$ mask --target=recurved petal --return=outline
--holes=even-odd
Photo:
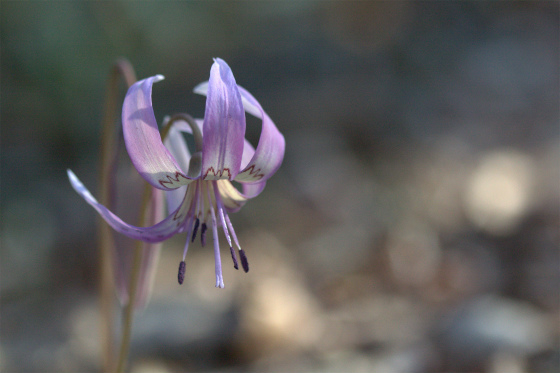
[[[283,161],[285,150],[285,141],[284,137],[277,128],[274,123],[262,108],[259,102],[246,90],[238,85],[239,92],[243,98],[245,109],[250,113],[262,119],[262,128],[260,138],[257,147],[253,156],[247,165],[237,176],[234,180],[242,182],[251,182],[264,181],[270,178],[278,169]]]
[[[246,122],[241,98],[232,72],[228,65],[221,59],[216,59],[211,69],[208,87],[205,114],[203,126],[202,176],[204,180],[234,179],[239,172],[242,159]]]
[[[135,239],[153,243],[164,241],[178,232],[188,215],[190,206],[188,202],[192,197],[191,193],[187,192],[181,205],[172,213],[166,218],[157,224],[149,227],[137,227],[124,222],[104,206],[99,203],[75,175],[72,171],[68,170],[67,172],[71,184],[77,193],[85,199],[87,203],[93,207],[112,228],[128,237]]]
[[[157,75],[140,81],[130,87],[124,101],[122,115],[123,130],[126,147],[133,164],[142,177],[154,187],[165,190],[171,190],[190,183],[192,179],[183,172],[173,157],[165,147],[162,142],[152,107],[152,83],[162,80],[163,76]]]
[[[237,86],[242,98],[242,103],[245,111],[250,114],[262,120],[262,127],[261,134],[256,152],[246,140],[245,143],[242,165],[243,169],[234,180],[242,182],[253,182],[266,180],[272,176],[279,168],[283,160],[285,149],[285,142],[284,138],[268,115],[264,111],[259,103],[247,90],[240,86]],[[207,94],[209,87],[209,82],[203,82],[195,87],[194,92],[203,95]],[[245,160],[251,156],[248,161]]]
[[[266,184],[266,181],[252,184],[243,184],[243,194],[228,180],[221,180],[217,182],[218,190],[224,206],[228,212],[236,212],[250,199],[255,197],[262,192]]]

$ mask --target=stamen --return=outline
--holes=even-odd
[[[224,214],[225,219],[230,232],[236,245],[239,250],[241,250],[236,234],[229,217],[227,214]]]
[[[207,220],[206,203],[207,203],[206,199],[208,195],[206,186],[207,182],[200,182],[200,192],[199,197],[197,201],[197,209],[199,209],[199,216],[202,211],[202,215],[201,236],[201,245],[205,247],[206,239],[205,234],[207,229],[206,220]]]
[[[183,284],[185,276],[186,268],[186,264],[184,260],[180,262],[178,274],[178,280],[179,284]]]
[[[194,242],[195,239],[197,234],[200,222],[199,218],[197,217],[195,221],[194,227],[193,230],[192,238],[191,242]]]
[[[249,270],[249,266],[247,258],[244,251],[240,247],[239,242],[230,220],[229,216],[225,213],[225,219],[230,232],[231,232],[234,241],[239,251],[240,257],[244,271],[247,273]]]
[[[202,223],[201,228],[201,245],[204,246],[205,246],[206,241],[205,236],[207,230],[207,226],[206,223]]]
[[[238,269],[238,263],[237,258],[235,252],[235,251],[231,245],[230,247],[230,251],[234,265],[234,267],[237,271]]]
[[[218,210],[221,223],[223,227],[224,233],[230,247],[232,246],[232,242],[229,234],[227,226],[225,221],[223,208],[220,206],[218,206]]]
[[[245,272],[247,273],[249,270],[249,266],[246,255],[245,254],[244,250],[240,249],[239,251],[240,257],[242,264],[242,266]]]
[[[227,240],[229,245],[231,254],[235,269],[238,269],[238,264],[235,252],[233,249],[232,244],[231,238],[228,231],[228,227],[226,223],[224,215],[225,215],[223,206],[219,195],[217,185],[215,180],[212,184],[213,184],[214,194],[218,210],[221,223]]]

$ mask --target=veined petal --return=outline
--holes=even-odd
[[[238,85],[239,91],[244,100],[244,107],[248,112],[263,120],[261,133],[257,147],[253,156],[247,165],[237,176],[234,180],[242,182],[251,182],[264,181],[270,178],[279,168],[283,160],[285,149],[285,140],[283,136],[276,127],[274,123],[262,108],[259,102],[246,90]]]
[[[248,142],[246,140],[243,155],[244,160],[242,163],[243,169],[234,180],[242,182],[253,182],[265,180],[269,178],[277,171],[281,164],[284,156],[285,148],[285,142],[284,138],[268,115],[265,113],[260,104],[250,93],[241,86],[237,86],[242,98],[242,103],[245,111],[250,114],[262,120],[262,126],[261,135],[255,152],[252,147],[247,147]],[[203,95],[207,94],[209,87],[209,82],[203,82],[195,87],[194,92]],[[245,164],[245,160],[253,149],[253,154],[249,161]]]
[[[122,120],[123,130],[126,147],[133,164],[142,177],[154,187],[165,190],[171,190],[190,183],[192,179],[192,175],[187,176],[178,165],[176,161],[163,144],[154,114],[152,104],[152,83],[162,80],[163,76],[157,75],[140,81],[130,87],[123,103]]]
[[[112,228],[128,237],[135,239],[153,243],[163,241],[177,233],[188,216],[190,204],[188,202],[192,198],[192,194],[187,192],[181,205],[172,213],[166,218],[157,224],[150,227],[137,227],[124,222],[104,206],[99,203],[75,175],[72,171],[68,170],[68,176],[71,183],[76,192],[85,199],[88,204],[95,208],[102,217]]]
[[[232,72],[228,65],[221,59],[216,59],[211,69],[207,95],[206,106],[203,128],[202,175],[204,180],[234,179],[239,172],[242,159],[246,122],[241,98]]]

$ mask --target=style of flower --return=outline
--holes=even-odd
[[[218,233],[220,226],[223,231],[229,245],[234,267],[238,270],[238,261],[234,244],[238,251],[242,267],[246,273],[249,269],[246,254],[241,248],[228,214],[238,211],[248,200],[255,197],[262,192],[268,179],[278,170],[284,157],[285,141],[283,136],[255,98],[245,89],[237,85],[230,67],[222,59],[215,59],[211,69],[209,81],[196,86],[194,92],[207,96],[204,120],[193,121],[187,117],[174,121],[163,143],[152,107],[152,84],[164,79],[160,74],[137,82],[129,88],[123,104],[122,121],[125,145],[134,167],[145,180],[154,187],[165,191],[169,215],[159,223],[149,227],[137,227],[126,223],[98,202],[73,173],[68,169],[68,176],[73,187],[103,218],[115,230],[131,238],[151,243],[160,242],[182,232],[188,232],[178,277],[179,283],[183,283],[185,272],[185,259],[189,244],[200,232],[201,244],[205,245],[207,228],[211,230],[214,246],[216,287],[224,288]],[[245,111],[262,120],[261,134],[256,150],[245,138],[246,123]],[[195,151],[191,154],[182,133],[191,133],[195,141]],[[241,183],[241,192],[233,185],[232,180]]]

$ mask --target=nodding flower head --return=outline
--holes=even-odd
[[[122,121],[125,144],[133,165],[143,178],[154,187],[166,191],[169,215],[159,223],[149,227],[137,227],[126,223],[98,202],[69,169],[68,176],[73,187],[103,218],[115,230],[129,237],[147,242],[159,242],[167,239],[178,233],[187,232],[187,237],[182,260],[179,265],[178,282],[183,283],[186,270],[185,259],[189,243],[200,237],[201,243],[205,246],[207,230],[211,230],[214,248],[216,287],[224,288],[219,243],[219,229],[223,231],[230,249],[234,267],[238,268],[237,250],[243,271],[249,271],[247,257],[240,245],[228,215],[237,211],[250,199],[255,197],[263,191],[267,181],[279,168],[284,157],[285,141],[283,136],[255,98],[243,88],[237,85],[230,67],[222,59],[216,59],[211,69],[209,81],[199,84],[194,91],[207,96],[204,120],[195,120],[184,114],[167,119],[168,131],[163,142],[154,114],[151,97],[153,83],[163,80],[163,76],[157,75],[137,82],[129,88],[123,104]],[[245,111],[262,120],[261,134],[256,150],[245,138]],[[190,152],[183,133],[193,134],[195,150]],[[238,182],[242,185],[239,191],[231,182]]]

